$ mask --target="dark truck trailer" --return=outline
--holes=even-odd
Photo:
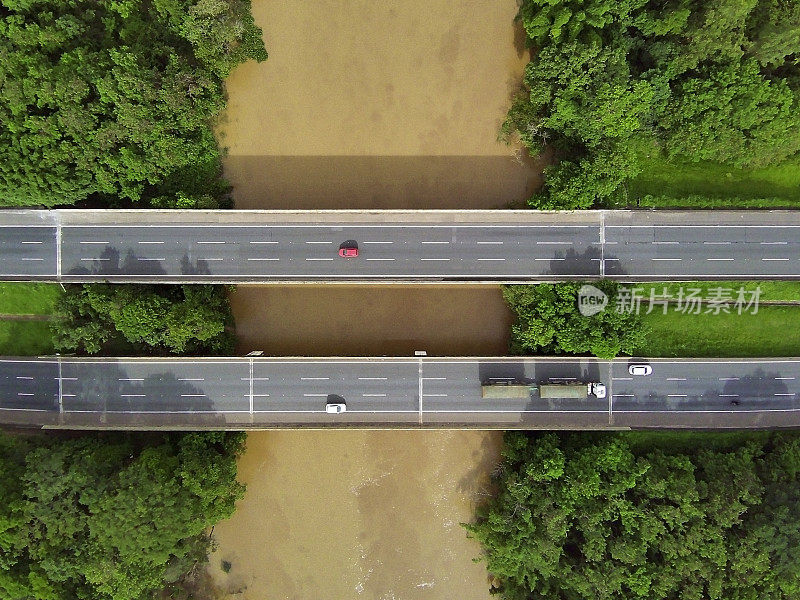
[[[538,390],[540,399],[562,399],[566,398],[583,399],[592,396],[602,399],[606,397],[606,386],[600,382],[579,382],[536,384],[526,384],[514,381],[500,381],[482,384],[482,398],[530,398],[534,392]]]

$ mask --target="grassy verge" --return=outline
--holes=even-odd
[[[669,208],[796,208],[800,206],[800,157],[794,157],[781,165],[758,169],[739,169],[726,165],[706,161],[696,162],[666,159],[652,143],[638,142],[637,147],[642,173],[628,183],[628,205],[644,207]]]
[[[665,288],[667,294],[673,298],[677,298],[680,288],[686,294],[697,289],[701,290],[698,294],[706,299],[713,294],[712,290],[722,288],[735,300],[740,289],[746,292],[745,299],[750,298],[750,293],[760,289],[759,302],[800,302],[800,282],[794,281],[695,281],[693,282],[659,282],[625,286],[632,290],[636,290],[638,295],[644,298],[645,302],[651,297],[651,292],[657,296],[663,295]]]
[[[645,343],[637,349],[636,353],[643,356],[664,357],[771,357],[800,355],[800,307],[761,306],[757,314],[706,314],[692,315],[680,313],[670,310],[664,315],[659,306],[652,314],[642,316],[648,332]]]
[[[51,313],[55,303],[62,293],[60,286],[56,284],[36,283],[0,283],[0,314],[36,314],[45,315]]]
[[[53,353],[52,337],[48,321],[26,321],[0,320],[0,355],[9,356],[32,356]],[[50,315],[56,301],[62,293],[61,287],[56,284],[32,283],[0,283],[0,314],[23,314]]]

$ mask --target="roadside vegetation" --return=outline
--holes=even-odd
[[[217,522],[232,515],[235,502],[244,495],[244,486],[236,481],[236,459],[244,451],[244,433],[218,433],[86,435],[75,438],[57,434],[28,436],[0,434],[0,557],[0,597],[11,599],[34,598],[41,600],[147,600],[164,587],[177,592],[205,561],[212,542],[207,531]]]
[[[508,600],[561,600],[565,598],[604,600],[699,598],[710,599],[796,599],[800,584],[800,436],[794,432],[768,433],[672,433],[536,434],[506,432],[501,463],[495,471],[496,495],[478,510],[476,521],[465,527],[481,543],[494,590]]]
[[[178,0],[147,2],[140,0],[42,0],[34,2],[5,0],[0,15],[0,69],[3,73],[0,101],[0,206],[53,206],[79,203],[83,206],[207,208],[226,204],[228,186],[221,178],[220,152],[212,130],[213,122],[225,105],[224,79],[235,66],[250,59],[264,61],[267,57],[259,28],[254,24],[248,0]]]
[[[583,316],[578,309],[578,293],[582,284],[578,283],[503,286],[503,296],[516,317],[512,327],[511,352],[515,354],[592,354],[601,358],[612,358],[619,354],[631,354],[644,341],[645,331],[640,318],[635,314],[606,310],[591,316]],[[593,283],[608,296],[611,308],[615,305],[619,286],[613,281],[606,280]]]
[[[789,186],[784,197],[780,183],[787,173],[796,180],[798,169],[795,157],[800,147],[800,71],[794,57],[800,50],[800,5],[776,0],[694,0],[666,4],[652,0],[523,0],[518,16],[534,53],[524,75],[524,90],[514,102],[502,130],[503,136],[517,135],[534,156],[548,146],[555,151],[555,163],[545,169],[545,187],[528,201],[532,207],[570,209],[635,203],[636,199],[655,206],[725,206],[724,197],[732,197],[731,206],[773,206],[791,204],[797,200],[796,186]],[[634,198],[627,194],[627,185],[641,175],[643,183],[657,176],[665,163],[674,176],[666,180],[679,188],[683,173],[695,165],[709,168],[712,178],[739,180],[742,185],[686,191],[650,188]],[[776,183],[761,189],[751,183],[761,176]]]
[[[28,356],[52,354],[54,350],[49,325],[50,316],[61,292],[61,288],[56,284],[34,283],[0,283],[0,356]]]
[[[59,351],[86,354],[162,355],[167,354],[196,355],[230,355],[234,349],[234,322],[226,286],[210,285],[124,285],[95,284],[91,285],[69,285],[55,306],[52,327],[53,344]]]

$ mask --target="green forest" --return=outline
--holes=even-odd
[[[208,208],[226,205],[228,188],[221,178],[221,155],[211,126],[225,105],[224,79],[236,65],[250,59],[261,61],[267,58],[260,29],[254,24],[248,0],[152,0],[4,0],[0,5],[0,205],[29,206],[72,205],[110,207]]]
[[[508,600],[673,600],[734,600],[793,599],[800,594],[800,437],[796,433],[728,434],[676,433],[534,434],[507,432],[501,462],[495,473],[496,495],[479,510],[476,522],[465,527],[483,545],[487,569],[493,575],[494,591]]]
[[[244,487],[236,481],[236,458],[244,451],[244,434],[217,433],[92,435],[0,436],[0,597],[11,600],[143,600],[168,586],[179,586],[183,577],[204,561],[211,546],[208,529],[233,513],[235,501],[244,495]]]
[[[704,161],[725,166],[730,173],[777,166],[794,157],[800,148],[800,5],[782,0],[681,0],[664,2],[648,0],[523,0],[519,14],[533,56],[524,74],[524,90],[515,100],[502,130],[505,136],[516,134],[534,156],[548,147],[555,149],[555,162],[545,169],[545,187],[528,200],[532,208],[571,209],[624,203],[628,184],[654,157],[678,165]],[[772,189],[761,193],[769,206]],[[703,204],[704,200],[696,198],[683,204]]]

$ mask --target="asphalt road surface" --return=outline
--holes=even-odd
[[[668,279],[800,278],[800,211],[703,212],[639,211],[588,211],[556,213],[531,211],[288,212],[272,211],[4,211],[0,212],[0,280],[27,280],[204,283],[320,281],[506,281],[511,282],[610,277],[625,281]],[[350,239],[358,244],[359,257],[342,259],[337,252]]]
[[[0,359],[0,421],[7,424],[110,429],[231,429],[314,426],[337,427],[447,427],[558,429],[800,427],[800,358],[752,360],[666,359],[619,359],[612,361],[578,358],[324,358],[311,359],[249,358],[152,359],[146,358],[87,359],[85,358]],[[609,392],[606,398],[540,399],[537,383],[605,382]],[[520,381],[532,386],[527,398],[482,399],[482,382]],[[649,363],[654,371],[649,376],[631,376],[627,368],[633,363]],[[347,410],[344,414],[326,414],[324,405],[328,402],[346,402]]]

